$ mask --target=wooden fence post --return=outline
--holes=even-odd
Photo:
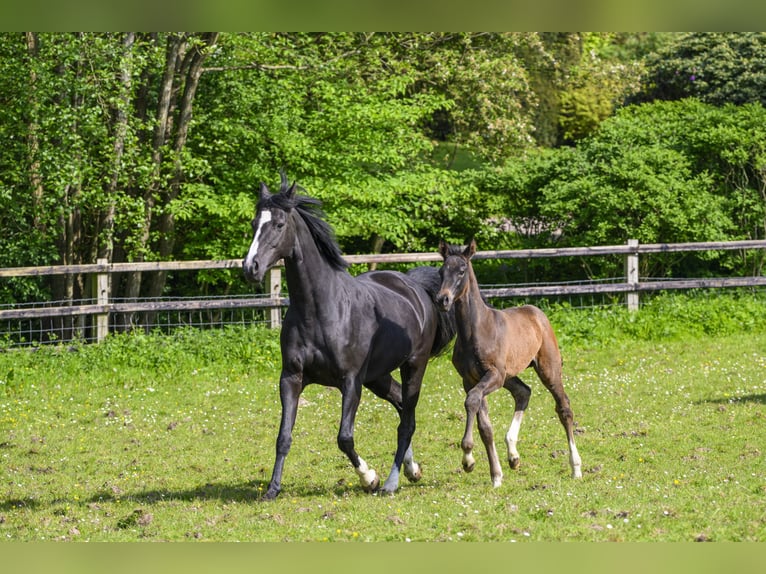
[[[279,299],[281,296],[281,269],[278,267],[274,267],[269,270],[269,277],[270,297],[273,299]],[[281,327],[281,309],[278,305],[270,308],[270,327],[275,329]]]
[[[625,268],[626,282],[636,286],[639,282],[639,262],[638,249],[639,241],[635,239],[629,239],[627,243],[629,248],[636,249],[627,255],[625,261]],[[631,291],[626,293],[627,307],[629,311],[637,311],[639,308],[639,291]]]
[[[97,305],[101,306],[105,306],[109,304],[109,276],[108,272],[100,272],[93,275],[93,292],[95,296]],[[103,341],[107,336],[109,331],[109,312],[101,313],[94,315],[93,324],[97,342]],[[96,264],[103,265],[108,265],[108,260],[104,258],[99,258]]]

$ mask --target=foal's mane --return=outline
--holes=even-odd
[[[282,177],[280,192],[261,198],[258,204],[258,209],[264,208],[269,209],[276,208],[285,211],[295,210],[307,226],[312,237],[321,255],[330,266],[337,270],[345,270],[349,264],[343,257],[332,228],[325,220],[325,215],[321,208],[321,201],[313,197],[295,194],[295,188],[306,191],[295,184],[289,187],[287,177]]]

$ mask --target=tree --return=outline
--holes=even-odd
[[[758,103],[742,107],[731,105],[720,108],[691,99],[674,102],[659,102],[622,108],[615,116],[604,121],[598,131],[577,146],[576,160],[565,173],[547,183],[544,188],[544,211],[551,217],[567,217],[562,240],[569,244],[588,245],[623,242],[630,237],[645,242],[676,242],[763,238],[766,233],[766,202],[763,167],[766,147],[766,132],[763,127],[766,112]],[[706,256],[722,266],[747,273],[759,273],[763,265],[763,257],[736,260],[729,255],[711,253]],[[705,273],[712,269],[710,263],[696,258],[685,262],[687,273]],[[669,257],[655,257],[655,274],[666,274],[672,265],[679,265]]]
[[[31,260],[63,264],[91,262],[101,256],[113,261],[167,258],[173,253],[174,219],[168,208],[186,178],[185,150],[194,98],[202,66],[218,34],[24,34],[0,35],[0,49],[9,58],[3,58],[3,94],[10,105],[0,111],[0,125],[14,134],[14,144],[0,152],[0,163],[22,166],[4,175],[2,185],[10,197],[20,200],[17,208],[40,247],[14,264],[29,264]],[[72,301],[88,294],[81,276],[63,276],[52,283],[53,298]],[[134,274],[125,280],[125,295],[138,296],[142,288],[141,274]],[[165,277],[159,276],[145,290],[152,296],[162,291]],[[113,285],[113,292],[119,297],[122,285]]]
[[[639,101],[664,100],[676,100],[688,97],[694,97],[704,102],[720,106],[727,103],[741,104],[758,102],[766,106],[766,33],[760,32],[743,33],[691,33],[680,35],[675,42],[669,44],[647,58],[647,73]]]
[[[558,118],[561,143],[570,144],[594,132],[603,120],[611,116],[616,108],[638,91],[643,68],[639,59],[624,57],[614,57],[615,33],[582,33],[580,60],[568,71],[564,89],[560,92],[560,112]]]

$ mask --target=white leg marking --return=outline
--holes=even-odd
[[[521,458],[517,449],[517,445],[520,429],[524,414],[524,411],[515,411],[512,422],[506,435],[505,440],[507,447],[509,461]]]
[[[272,217],[271,211],[267,210],[263,210],[260,215],[257,225],[253,240],[246,258],[246,264],[250,264],[256,255],[259,248],[259,240],[263,226],[270,221],[271,221]]]
[[[574,441],[570,441],[569,445],[570,453],[570,462],[572,469],[572,474],[573,478],[582,478],[581,459],[575,444]]]
[[[377,478],[377,474],[374,469],[370,469],[365,461],[360,457],[359,460],[360,464],[355,470],[359,477],[363,487],[368,488],[373,485]]]
[[[420,479],[422,475],[420,468],[417,462],[414,461],[413,451],[411,445],[408,449],[405,454],[404,463],[404,471],[405,475],[410,481],[414,482]]]

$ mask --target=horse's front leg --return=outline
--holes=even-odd
[[[485,396],[502,386],[503,378],[495,368],[489,368],[484,374],[477,384],[473,385],[470,379],[464,377],[463,383],[467,396],[465,401],[466,419],[466,423],[464,435],[461,443],[461,447],[463,452],[462,465],[465,472],[472,472],[476,463],[472,453],[474,447],[473,430],[475,420],[484,400]]]
[[[276,444],[276,458],[271,479],[266,492],[262,498],[266,500],[274,500],[281,491],[281,479],[285,460],[291,446],[293,429],[296,417],[299,397],[304,387],[302,373],[287,373],[283,370],[280,379],[280,398],[282,407],[281,422]]]
[[[488,457],[490,469],[491,480],[494,487],[499,487],[502,483],[503,474],[496,448],[494,442],[493,430],[489,416],[489,411],[486,396],[484,396],[477,417],[478,426],[480,435],[485,447]]]
[[[422,475],[419,465],[413,460],[412,441],[416,426],[415,412],[418,401],[423,378],[427,364],[427,359],[418,363],[410,364],[405,364],[400,368],[402,379],[402,409],[400,415],[400,421],[397,431],[397,448],[390,472],[382,488],[385,493],[392,494],[398,489],[400,469],[404,463],[405,467],[405,474],[409,480],[414,482],[420,479]]]
[[[365,492],[374,492],[378,488],[380,480],[375,470],[368,467],[367,463],[356,453],[354,443],[354,430],[355,418],[361,398],[362,384],[356,380],[347,379],[341,388],[342,398],[342,407],[341,422],[337,440],[339,449],[346,454],[360,479],[361,485]]]

